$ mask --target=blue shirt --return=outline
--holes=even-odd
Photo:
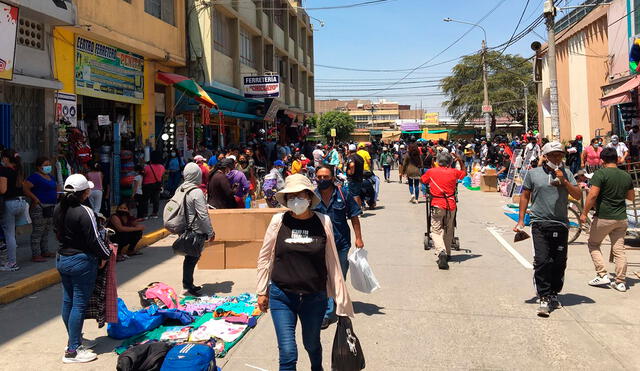
[[[362,210],[345,186],[341,190],[336,186],[328,206],[322,200],[314,211],[316,211],[329,216],[332,223],[337,250],[349,249],[351,246],[351,235],[349,226],[347,220],[362,214]],[[320,192],[316,189],[316,193],[321,200],[322,198]]]
[[[213,155],[209,160],[208,162],[208,166],[212,168],[218,163],[218,159],[217,156]]]
[[[45,179],[41,174],[37,173],[32,173],[27,179],[33,186],[31,190],[33,194],[37,197],[40,203],[47,205],[55,205],[57,202],[57,184],[55,179],[52,175],[50,180]]]
[[[167,170],[172,171],[180,171],[181,166],[184,166],[183,161],[177,157],[174,157],[170,158],[168,163]]]

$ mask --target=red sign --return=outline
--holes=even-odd
[[[482,112],[485,113],[491,113],[492,111],[492,106],[490,105],[483,105],[482,108]]]

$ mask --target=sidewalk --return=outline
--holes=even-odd
[[[31,248],[30,244],[31,232],[31,226],[18,227],[16,239],[18,244],[17,253],[17,262],[21,269],[15,272],[0,272],[0,288],[49,270],[55,267],[55,258],[48,259],[48,262],[38,263],[31,262]],[[142,223],[145,226],[144,235],[163,229],[162,218],[150,219]],[[54,234],[51,230],[48,242],[49,252],[55,253],[58,249],[58,243]],[[161,200],[161,209],[162,211],[167,200]]]

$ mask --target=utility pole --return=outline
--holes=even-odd
[[[557,77],[556,56],[556,39],[554,27],[555,25],[555,21],[556,9],[554,4],[554,0],[546,0],[544,7],[544,15],[546,18],[546,22],[548,37],[547,62],[548,64],[550,84],[550,99],[551,121],[551,132],[552,140],[556,141],[560,140],[559,110],[558,97]]]
[[[491,130],[491,122],[490,113],[484,109],[485,107],[489,106],[488,86],[487,79],[487,68],[486,55],[487,51],[486,40],[486,36],[484,41],[482,39],[482,53],[483,75],[483,109],[484,111],[486,136],[487,140],[490,140],[492,135]]]
[[[524,130],[526,134],[528,131],[528,87],[526,83],[521,80],[517,80],[523,84],[524,92],[524,107],[525,111],[524,126]]]

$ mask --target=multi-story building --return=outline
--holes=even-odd
[[[275,99],[278,108],[278,122],[282,133],[287,133],[304,121],[305,115],[313,111],[314,93],[314,75],[313,30],[309,17],[301,7],[302,1],[286,0],[265,0],[218,2],[198,0],[188,0],[189,73],[194,79],[200,83],[218,105],[220,110],[213,109],[212,113],[219,114],[225,126],[211,126],[209,137],[224,136],[223,143],[244,141],[248,132],[262,124],[262,117],[271,104],[270,100],[243,98],[243,77],[254,75],[276,74],[280,76],[280,97]]]

